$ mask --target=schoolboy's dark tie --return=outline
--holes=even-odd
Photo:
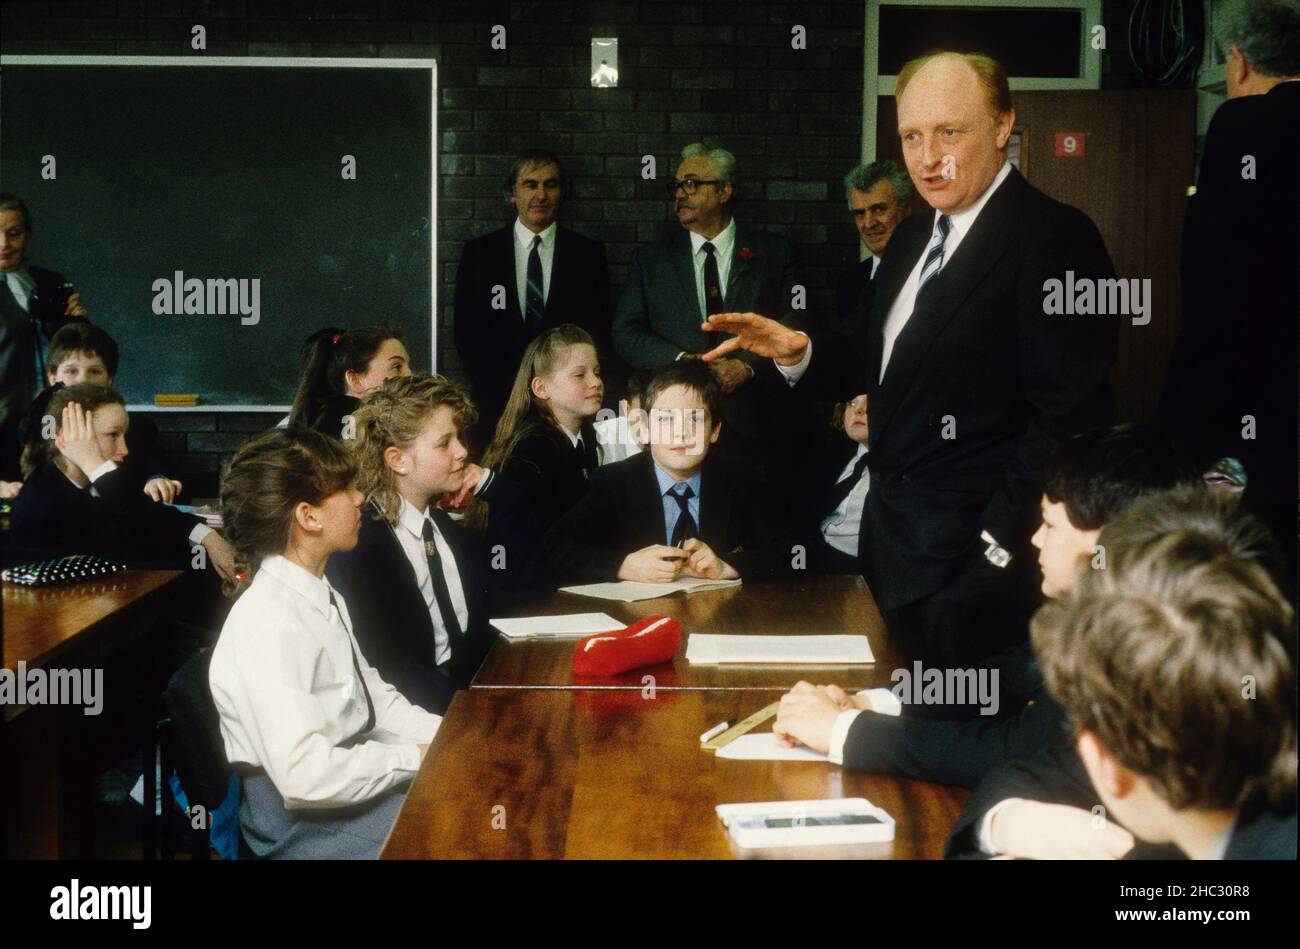
[[[689,485],[683,485],[680,492],[671,487],[668,492],[677,503],[680,509],[680,513],[671,535],[670,546],[678,546],[686,540],[698,536],[698,527],[689,507],[689,499],[693,497],[694,493]]]
[[[423,522],[422,536],[436,604],[443,620],[444,626],[448,634],[449,642],[454,650],[457,641],[463,633],[452,602],[435,540],[433,523],[426,517]]]
[[[367,717],[366,724],[357,737],[367,734],[375,727],[376,717],[374,705],[359,664],[357,653],[350,634],[350,629],[348,637],[354,663],[354,670],[363,690],[367,705]],[[332,609],[339,614],[340,620],[347,631],[347,626],[331,589],[329,599]]]
[[[540,327],[544,312],[543,287],[543,273],[539,253],[540,235],[535,235],[527,261],[525,321],[528,329],[534,331]]]

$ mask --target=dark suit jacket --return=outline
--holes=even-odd
[[[579,502],[588,490],[588,469],[584,469],[566,435],[552,424],[542,424],[532,433],[520,440],[502,467],[502,471],[520,490],[522,503],[532,511],[538,530],[543,533],[567,511]],[[597,444],[594,428],[588,421],[582,428],[583,443],[590,449]],[[492,501],[490,523],[497,521],[509,502]],[[591,468],[597,467],[588,453]]]
[[[561,584],[614,580],[625,555],[650,545],[666,543],[662,497],[649,451],[624,460],[598,469],[591,477],[591,487],[582,501],[559,520],[545,538],[544,555],[545,574]],[[787,573],[791,568],[791,525],[746,487],[746,479],[720,460],[709,456],[701,469],[699,531],[701,539],[744,578],[760,578]]]
[[[6,538],[6,559],[10,562],[75,554],[94,554],[136,566],[163,566],[189,569],[192,554],[188,536],[201,519],[155,502],[143,494],[127,468],[120,466],[94,483],[98,498],[72,484],[51,460],[33,471],[13,504],[9,534]]]
[[[1300,82],[1287,82],[1265,94],[1229,99],[1215,112],[1206,135],[1196,194],[1188,200],[1183,233],[1183,325],[1171,359],[1160,411],[1163,421],[1204,466],[1225,455],[1242,459],[1250,476],[1246,498],[1282,508],[1280,525],[1294,557],[1294,503],[1297,496],[1297,409],[1300,378],[1297,374],[1297,315],[1300,310],[1300,212],[1295,159],[1300,150]],[[1242,438],[1243,415],[1256,418],[1255,439]],[[1255,178],[1243,178],[1244,156],[1253,156]]]
[[[840,275],[835,286],[838,313],[841,323],[848,319],[861,303],[863,313],[870,313],[873,287],[871,274],[875,257],[868,257]]]
[[[999,802],[1013,797],[1066,805],[1088,810],[1102,803],[1071,741],[1061,739],[1038,752],[992,771],[972,792],[946,843],[945,856],[949,858],[982,858],[978,843],[979,826],[990,809]],[[1264,808],[1240,817],[1230,838],[1224,859],[1296,859],[1296,802],[1293,797],[1289,803],[1273,809]],[[1173,845],[1138,842],[1125,859],[1177,859],[1186,856]]]
[[[681,352],[700,355],[719,343],[698,328],[703,321],[698,297],[689,232],[680,228],[668,236],[636,250],[629,266],[627,281],[615,313],[613,330],[614,344],[622,358],[635,367],[654,366],[673,362]],[[747,227],[737,220],[733,257],[723,298],[726,311],[755,312],[788,323],[808,324],[808,311],[791,310],[793,285],[804,284],[793,244],[782,236]],[[750,457],[772,455],[781,441],[801,435],[806,423],[802,407],[792,404],[787,388],[770,362],[740,350],[732,354],[754,368],[756,375],[738,391],[724,398],[723,411],[724,429],[717,448],[729,454]]]
[[[332,556],[327,565],[328,580],[344,596],[356,639],[367,660],[409,701],[439,715],[444,713],[457,689],[467,688],[496,636],[488,626],[486,577],[488,565],[478,544],[442,511],[435,509],[431,514],[452,550],[470,614],[462,639],[453,639],[451,658],[443,669],[437,666],[433,620],[418,587],[415,573],[392,527],[380,517],[372,502],[365,506],[356,548]]]
[[[855,719],[843,746],[843,766],[849,770],[886,774],[965,787],[975,787],[992,769],[1059,741],[1065,732],[1065,713],[1047,691],[1030,646],[1024,644],[1003,655],[985,660],[980,666],[999,669],[999,715],[989,717],[975,716],[961,719],[919,718],[906,704],[900,717],[865,712]]]
[[[611,356],[610,327],[612,312],[610,285],[604,245],[563,227],[557,227],[552,275],[542,322],[536,333],[527,331],[523,319],[523,302],[518,297],[514,251],[514,220],[508,226],[466,243],[457,269],[455,297],[455,344],[471,381],[472,395],[485,421],[494,424],[505,405],[526,346],[539,333],[564,323],[575,323],[592,334],[602,358]],[[492,309],[494,286],[505,288],[507,306],[502,310]]]
[[[986,529],[1014,556],[1032,557],[1028,541],[1038,523],[1039,468],[1057,443],[1074,433],[1110,423],[1113,409],[1108,379],[1115,358],[1118,324],[1115,316],[1045,316],[1043,283],[1050,278],[1110,278],[1113,273],[1101,236],[1088,216],[1033,189],[1014,169],[988,201],[896,340],[884,381],[879,383],[884,323],[894,301],[930,241],[935,215],[914,213],[897,227],[876,276],[875,298],[863,339],[832,333],[813,334],[813,355],[805,376],[794,388],[812,398],[840,401],[868,392],[872,483],[863,519],[860,558],[865,576],[882,609],[891,610],[925,598],[945,584],[962,563],[982,549],[977,538]],[[951,416],[953,437],[944,438],[947,417]]]

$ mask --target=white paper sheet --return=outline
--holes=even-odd
[[[580,638],[598,633],[622,630],[627,624],[602,613],[575,614],[495,619],[490,620],[490,624],[510,639],[551,638]]]
[[[827,756],[804,746],[797,746],[789,748],[782,746],[773,732],[745,734],[735,739],[716,752],[716,757],[739,760],[783,760],[828,761]]]
[[[690,634],[685,657],[688,662],[699,664],[845,665],[873,663],[874,658],[866,635],[722,635]]]
[[[590,584],[560,588],[560,591],[601,599],[631,602],[668,596],[681,591],[689,593],[705,590],[726,589],[741,585],[741,580],[718,581],[695,578],[684,578],[668,583],[647,583],[628,581],[620,581]]]

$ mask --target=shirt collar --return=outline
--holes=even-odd
[[[541,247],[549,248],[553,245],[558,222],[554,222],[538,235],[524,226],[522,222],[517,218],[514,225],[515,240],[525,249],[530,249],[534,236],[541,236]]]
[[[281,555],[273,555],[263,559],[258,572],[267,574],[279,581],[304,599],[324,616],[332,620],[332,611],[330,600],[332,589],[327,580],[315,577],[304,568]]]
[[[1010,174],[1013,165],[1008,161],[1004,161],[1003,165],[989,186],[977,200],[974,204],[960,211],[948,214],[952,228],[956,230],[963,237],[973,224],[982,209],[997,189]],[[941,212],[936,210],[934,219],[935,225]]]
[[[1211,860],[1224,860],[1237,824],[1235,820],[1229,824],[1214,842],[1209,849],[1200,859]]]
[[[401,503],[398,522],[405,529],[418,538],[423,538],[423,526],[426,520],[433,524],[436,533],[436,524],[428,514],[427,508],[424,512],[419,511],[407,500],[403,496]]]
[[[571,433],[561,425],[555,425],[568,439],[572,446],[576,449],[579,439],[583,437],[583,431],[581,427],[577,433]],[[584,447],[586,443],[584,437]]]
[[[664,471],[655,463],[654,468],[661,496],[680,483]],[[701,471],[696,471],[692,476],[685,480],[686,484],[690,486],[696,498],[700,495]]]
[[[871,260],[871,265],[869,278],[873,280],[880,264],[880,255],[874,255]]]
[[[715,248],[715,255],[719,260],[730,259],[731,251],[735,240],[736,226],[734,217],[732,217],[726,228],[712,239],[707,239],[695,232],[689,232],[693,256],[699,254],[705,242],[710,240]]]
[[[5,273],[1,275],[7,282],[13,283],[17,283],[29,292],[35,286],[36,282],[29,272],[29,265],[24,261],[17,270]]]

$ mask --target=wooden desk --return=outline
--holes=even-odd
[[[7,733],[0,764],[0,797],[4,797],[4,831],[9,856],[48,858],[94,855],[93,794],[95,748],[90,726],[105,727],[78,707],[41,706],[3,708]],[[151,632],[157,613],[183,573],[177,570],[133,570],[107,578],[70,585],[38,588],[3,583],[4,668],[16,671],[20,660],[29,668],[99,669],[108,666],[125,650]],[[124,713],[131,720],[150,714],[152,706],[127,707],[136,701],[127,687],[141,670],[127,667],[120,678],[104,675],[104,711],[119,721]],[[143,729],[152,723],[134,722]]]
[[[904,665],[897,651],[887,642],[883,619],[861,576],[808,576],[766,581],[748,581],[736,588],[627,603],[594,599],[558,592],[513,614],[520,616],[602,611],[627,624],[649,616],[664,615],[680,618],[684,633],[809,634],[866,633],[876,660],[875,665],[805,666],[702,666],[685,662],[686,634],[675,661],[615,676],[576,678],[571,671],[574,640],[533,640],[513,642],[500,635],[472,683],[474,688],[526,688],[643,689],[643,676],[654,675],[656,689],[787,690],[801,679],[834,683],[850,689],[889,684],[891,671]]]
[[[732,691],[694,692],[659,691],[652,701],[628,691],[538,690],[468,690],[457,694],[380,855],[385,859],[498,858],[722,858],[750,856],[941,858],[944,839],[966,798],[966,790],[889,777],[846,773],[839,766],[818,762],[752,762],[721,759],[699,748],[699,735],[723,719],[737,720],[759,709],[770,697]],[[794,848],[785,851],[747,852],[734,847],[713,810],[717,804],[861,796],[884,808],[898,823],[895,842],[844,848]],[[494,829],[492,822],[504,812],[505,829]]]

